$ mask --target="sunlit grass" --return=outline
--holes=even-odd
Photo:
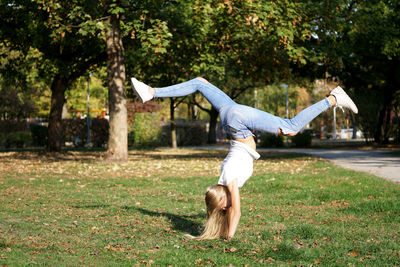
[[[42,155],[31,152],[9,152],[0,154],[0,265],[105,266],[148,264],[163,266],[210,265],[225,266],[264,265],[269,262],[277,265],[366,266],[397,266],[400,261],[400,185],[366,174],[342,169],[329,163],[308,157],[288,154],[263,154],[261,159],[255,163],[255,174],[241,190],[242,202],[242,216],[238,230],[233,240],[189,241],[184,239],[185,234],[199,234],[205,219],[204,192],[207,186],[216,183],[220,165],[226,152],[163,149],[147,151],[131,151],[129,163],[106,163],[101,160],[102,152],[70,152],[60,155]]]

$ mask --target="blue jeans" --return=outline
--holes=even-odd
[[[244,139],[253,135],[254,130],[276,134],[281,130],[285,134],[293,134],[298,132],[318,115],[332,106],[326,98],[305,109],[292,119],[286,119],[278,117],[266,112],[247,106],[235,103],[229,96],[213,85],[196,78],[182,83],[171,86],[159,88],[154,88],[155,92],[155,97],[180,97],[188,95],[198,91],[204,96],[219,113],[220,119],[225,131],[235,139]]]

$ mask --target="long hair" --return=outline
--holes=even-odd
[[[228,215],[229,209],[225,211],[222,207],[224,202],[226,203],[229,194],[230,194],[226,186],[219,185],[215,185],[209,187],[206,192],[205,199],[207,210],[207,215],[206,220],[205,227],[201,235],[197,237],[189,236],[187,237],[200,240],[205,239],[228,238]]]

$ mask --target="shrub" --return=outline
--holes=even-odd
[[[5,146],[6,142],[6,135],[4,133],[0,132],[0,147]]]
[[[199,121],[193,121],[191,122],[181,122],[176,124],[177,142],[179,146],[191,146],[202,145],[207,142],[207,135],[206,124]],[[163,126],[163,143],[167,143],[171,146],[171,128],[170,124],[166,124],[168,125]]]
[[[99,118],[94,118],[96,119],[92,119],[91,128],[91,142],[94,147],[101,147],[105,146],[108,142],[109,134],[109,125],[108,120]]]
[[[133,141],[133,145],[137,147],[150,147],[159,145],[161,141],[161,137],[162,131],[159,114],[154,113],[135,113],[135,119],[132,126],[131,131],[128,136],[128,141],[132,146],[132,139]]]
[[[128,133],[128,147],[130,147],[134,146],[135,140],[135,132],[132,130],[131,129]]]
[[[83,146],[86,142],[87,136],[87,126],[86,119],[74,118],[72,119],[64,119],[63,121],[63,125],[64,141],[67,142],[71,142],[76,146]]]
[[[260,146],[263,147],[283,147],[284,143],[283,141],[283,137],[281,136],[276,135],[268,133],[263,133],[260,137]]]
[[[36,124],[32,124],[30,127],[32,138],[32,144],[35,146],[45,146],[47,143],[47,137],[48,127]]]
[[[2,132],[7,135],[9,133],[16,132],[29,131],[28,124],[24,121],[5,120],[0,120],[0,132]]]
[[[292,143],[297,147],[309,147],[311,146],[312,136],[310,132],[309,131],[305,132],[307,131],[299,133],[298,134],[292,137]]]
[[[192,123],[178,125],[177,129],[178,141],[178,145],[182,146],[201,145],[205,144],[207,140],[207,135],[206,126],[207,125],[194,122]]]
[[[6,143],[6,147],[11,147],[22,148],[32,143],[32,139],[31,134],[30,132],[20,131],[16,132],[14,132],[9,134],[7,137]]]
[[[84,146],[87,142],[87,120],[85,119],[73,118],[75,119],[64,119],[63,121],[64,137],[64,141],[69,142],[73,142],[75,146]],[[92,145],[95,147],[103,147],[107,143],[109,134],[109,125],[106,119],[93,118],[95,119],[91,119],[90,136]]]

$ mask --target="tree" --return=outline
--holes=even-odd
[[[126,79],[124,59],[124,49],[122,40],[121,25],[121,15],[124,11],[123,7],[121,7],[121,1],[112,1],[102,0],[102,5],[107,16],[107,26],[105,32],[107,52],[108,57],[107,62],[107,80],[109,96],[110,130],[108,145],[107,158],[109,160],[127,160],[128,154],[128,135],[127,118],[126,97],[124,88]]]
[[[376,0],[372,1],[345,1],[329,2],[333,6],[327,7],[327,1],[322,9],[330,11],[321,16],[320,30],[321,48],[326,49],[326,59],[325,63],[330,73],[338,77],[343,83],[347,89],[352,89],[352,93],[359,107],[358,119],[365,133],[374,139],[378,143],[387,143],[393,130],[392,113],[399,101],[398,95],[400,87],[400,3],[396,1],[387,1]]]
[[[51,78],[51,103],[49,121],[47,150],[52,151],[62,151],[62,110],[65,100],[65,92],[72,82],[87,72],[91,66],[102,61],[105,55],[102,42],[93,36],[80,34],[86,29],[78,25],[83,21],[86,16],[97,11],[92,8],[95,1],[81,1],[83,3],[67,1],[44,1],[40,0],[34,1],[16,0],[11,3],[7,1],[1,1],[0,8],[0,30],[1,40],[9,42],[12,47],[25,53],[32,48],[37,49],[42,55],[47,64],[46,71]]]
[[[134,49],[135,55],[129,54],[130,61],[137,63],[132,68],[132,72],[140,78],[147,81],[154,86],[165,86],[199,76],[204,76],[223,90],[234,99],[246,91],[257,85],[264,85],[280,79],[291,77],[291,64],[304,64],[310,61],[316,61],[317,57],[311,47],[309,50],[306,45],[311,36],[313,25],[306,20],[312,4],[287,1],[276,1],[272,2],[243,0],[218,2],[210,1],[181,1],[177,2],[159,1],[153,6],[148,4],[148,12],[141,15],[142,25],[147,28],[147,32],[157,31],[159,40],[146,39],[139,35]],[[218,114],[210,105],[205,106],[200,104],[199,99],[195,98],[198,106],[210,115],[210,128],[209,143],[215,142],[215,130]],[[151,50],[148,43],[155,42],[159,47]],[[174,117],[173,112],[177,104],[171,104],[171,117]],[[142,52],[150,56],[145,57],[141,56]],[[172,98],[173,103],[181,103]],[[185,98],[190,102],[194,98]]]
[[[38,116],[44,112],[43,108],[45,104],[42,100],[43,96],[47,94],[49,90],[43,78],[39,78],[41,63],[41,55],[36,49],[31,49],[25,54],[20,51],[11,49],[5,42],[0,47],[0,118],[7,119],[24,119],[33,116]]]

